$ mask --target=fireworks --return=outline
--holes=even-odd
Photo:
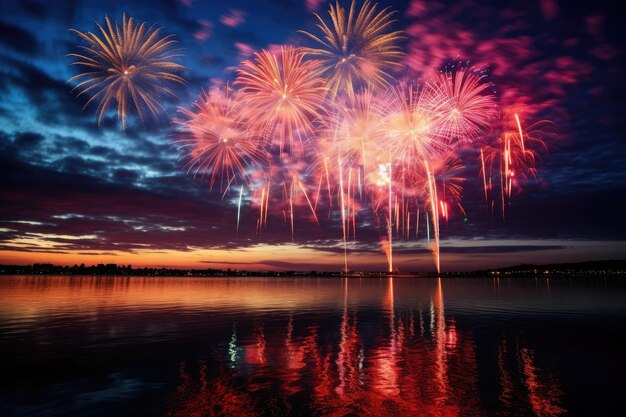
[[[385,125],[386,109],[381,96],[377,96],[370,88],[359,93],[349,94],[337,101],[335,113],[327,117],[327,126],[320,136],[318,146],[318,166],[325,169],[324,160],[341,161],[343,170],[357,169],[365,182],[365,174],[370,172],[371,165],[380,162],[380,148],[385,136]]]
[[[451,215],[452,208],[455,207],[465,216],[465,211],[461,203],[464,178],[462,174],[465,167],[462,160],[452,152],[442,156],[439,160],[433,161],[433,174],[438,187],[438,192],[440,207],[442,210],[442,216],[447,222]]]
[[[399,87],[395,89],[397,109],[389,118],[388,134],[391,139],[393,160],[398,161],[403,170],[414,175],[422,176],[425,180],[427,196],[427,203],[430,207],[431,219],[433,225],[434,247],[435,260],[437,272],[440,272],[439,243],[439,214],[436,181],[432,169],[432,159],[447,149],[446,137],[441,135],[441,130],[436,128],[440,121],[440,114],[431,107],[431,91],[427,88],[418,89],[412,85]]]
[[[354,239],[356,239],[356,219],[359,206],[357,199],[362,201],[364,194],[373,197],[375,191],[370,185],[380,186],[379,179],[371,178],[372,168],[382,163],[388,163],[388,158],[381,147],[384,143],[385,133],[386,108],[384,97],[379,97],[371,88],[358,93],[349,93],[336,100],[336,111],[327,117],[327,126],[320,136],[317,149],[316,172],[319,172],[318,189],[322,184],[322,178],[325,177],[329,194],[329,199],[332,203],[331,181],[338,192],[337,201],[340,211],[344,249],[344,257],[347,257],[347,241],[351,231]],[[329,164],[337,168],[329,171]],[[347,270],[347,259],[344,259],[344,266]],[[389,182],[385,182],[387,190]],[[379,213],[377,207],[374,213]]]
[[[554,124],[548,121],[541,121],[533,124],[524,129],[518,113],[505,113],[501,122],[502,128],[495,142],[481,148],[481,154],[482,172],[485,200],[488,205],[490,191],[496,191],[495,183],[499,189],[499,196],[493,195],[492,206],[495,206],[496,197],[499,202],[502,218],[505,218],[506,208],[509,204],[515,190],[519,190],[529,178],[536,178],[536,161],[539,156],[539,152],[547,150],[545,141],[556,135],[558,130]]]
[[[433,90],[427,85],[420,88],[413,84],[403,85],[393,88],[394,107],[387,123],[387,132],[394,160],[399,161],[404,167],[411,169],[422,164],[423,161],[428,161],[436,155],[449,149],[448,138],[440,127],[442,123],[442,116],[438,105],[432,104],[441,101],[433,94]]]
[[[312,58],[321,62],[325,72],[330,94],[335,95],[342,91],[353,93],[354,87],[381,86],[387,85],[390,78],[389,71],[398,67],[398,62],[404,55],[398,44],[403,37],[400,31],[391,31],[393,12],[388,8],[379,11],[376,4],[372,5],[370,1],[365,1],[360,10],[356,12],[356,2],[353,0],[348,13],[338,2],[330,7],[329,14],[333,23],[327,24],[317,13],[318,27],[322,32],[320,36],[304,31],[300,31],[318,44],[320,48],[305,48],[306,53]]]
[[[293,151],[295,137],[302,140],[310,136],[313,131],[313,120],[319,116],[322,109],[324,92],[324,80],[319,75],[318,64],[314,61],[304,61],[302,51],[292,47],[281,47],[279,54],[265,50],[254,55],[254,59],[243,62],[235,83],[241,87],[241,91],[247,112],[255,116],[251,121],[256,129],[278,139],[281,152],[286,141]]]
[[[452,140],[470,140],[480,136],[485,129],[490,126],[496,114],[496,108],[493,95],[488,94],[489,84],[482,81],[483,76],[465,69],[452,72],[444,72],[438,75],[431,85],[437,91],[433,96],[438,99],[434,105],[441,114],[441,127],[447,130],[446,134]]]
[[[519,112],[501,111],[485,71],[456,65],[442,65],[442,71],[398,82],[391,75],[403,54],[398,43],[404,35],[392,29],[394,11],[365,1],[359,9],[353,1],[348,11],[337,3],[330,6],[331,25],[316,14],[321,35],[302,32],[318,44],[319,49],[284,46],[255,53],[238,67],[233,87],[208,90],[190,108],[182,107],[176,120],[178,148],[183,151],[184,169],[196,176],[207,177],[211,189],[219,182],[224,197],[229,191],[237,207],[236,230],[240,231],[243,202],[250,202],[259,209],[257,234],[268,227],[268,214],[278,214],[290,228],[293,242],[300,207],[311,221],[320,222],[319,212],[327,209],[327,219],[340,221],[344,255],[344,269],[348,271],[348,240],[357,240],[357,229],[375,224],[390,273],[394,271],[394,240],[420,238],[420,225],[435,258],[436,271],[440,272],[440,223],[452,223],[456,212],[467,218],[462,202],[465,175],[473,170],[481,179],[485,204],[493,209],[500,205],[503,216],[514,195],[527,180],[536,176],[535,164],[548,139],[555,133],[554,125],[544,122],[527,125]],[[173,62],[172,37],[159,38],[159,31],[135,25],[124,17],[121,31],[106,18],[108,31],[99,26],[103,39],[91,33],[74,32],[90,44],[74,64],[85,67],[88,71],[77,75],[79,95],[92,94],[87,104],[97,101],[99,122],[110,105],[116,103],[123,126],[132,106],[142,119],[145,107],[155,115],[160,106],[156,96],[171,93],[164,82],[183,82],[174,72],[182,67]]]
[[[210,177],[211,188],[219,177],[221,189],[236,180],[248,181],[248,170],[260,169],[266,156],[259,144],[258,138],[247,129],[246,121],[243,116],[242,105],[239,94],[227,86],[223,89],[214,89],[209,92],[205,92],[194,105],[192,109],[180,108],[181,118],[174,121],[179,127],[179,148],[187,151],[184,157],[187,161],[185,171]]]
[[[105,17],[106,29],[97,23],[101,35],[70,29],[88,44],[80,47],[83,52],[69,55],[77,59],[71,64],[81,67],[84,71],[68,80],[70,82],[79,81],[72,91],[78,91],[78,96],[86,95],[90,96],[84,108],[93,103],[97,103],[96,113],[100,124],[109,106],[117,104],[117,113],[124,129],[130,111],[134,108],[143,122],[146,109],[155,117],[163,108],[158,96],[165,95],[174,96],[173,92],[166,84],[171,83],[184,83],[183,79],[174,73],[184,68],[173,61],[177,56],[173,46],[175,42],[172,35],[160,38],[160,30],[152,27],[147,28],[145,24],[135,25],[133,19],[123,15],[121,31],[117,23],[113,25],[108,17]]]

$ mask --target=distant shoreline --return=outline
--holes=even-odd
[[[434,272],[398,272],[392,273],[380,271],[351,271],[347,273],[336,271],[252,271],[232,269],[191,269],[169,268],[134,268],[130,265],[126,266],[113,264],[102,264],[87,266],[83,264],[70,266],[47,264],[17,265],[0,265],[0,275],[62,276],[103,277],[190,277],[194,278],[207,277],[230,277],[234,278],[257,277],[338,277],[368,278],[393,277],[445,278],[524,277],[585,276],[619,276],[626,275],[626,260],[605,260],[571,263],[539,265],[525,264],[505,268],[477,270],[464,272],[444,272],[438,274]]]
[[[41,277],[96,278],[179,278],[183,279],[190,278],[298,278],[306,279],[313,278],[350,278],[354,279],[399,278],[421,278],[426,279],[441,278],[450,279],[454,278],[459,279],[471,279],[490,278],[497,279],[501,278],[505,279],[530,278],[556,278],[579,277],[621,277],[626,276],[626,273],[620,272],[615,272],[599,273],[595,272],[581,273],[560,273],[538,274],[480,274],[458,273],[424,274],[345,274],[336,273],[332,274],[315,274],[313,275],[305,273],[293,274],[271,274],[209,275],[118,275],[113,274],[109,275],[104,275],[56,274],[52,273],[48,274],[0,273],[0,280],[2,277],[29,276],[34,278]]]

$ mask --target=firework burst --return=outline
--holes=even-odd
[[[430,84],[432,88],[436,90],[431,96],[434,100],[433,105],[439,114],[439,126],[445,130],[444,134],[452,140],[461,141],[474,139],[481,135],[487,127],[491,125],[496,115],[496,107],[494,97],[489,91],[490,84],[484,81],[484,76],[474,71],[466,69],[462,69],[452,72],[445,72],[438,74]]]
[[[100,124],[109,106],[116,105],[118,117],[122,122],[122,127],[125,128],[129,112],[134,108],[143,123],[146,109],[155,117],[163,107],[159,100],[160,95],[174,96],[174,92],[166,84],[185,82],[176,72],[184,68],[173,60],[178,56],[173,48],[175,41],[172,35],[160,38],[160,30],[153,27],[147,28],[144,22],[137,26],[132,19],[123,15],[121,30],[117,22],[114,26],[109,18],[105,16],[106,28],[97,23],[101,35],[71,29],[77,36],[86,42],[87,46],[80,46],[81,53],[69,54],[77,60],[71,64],[82,68],[83,72],[69,79],[68,82],[79,82],[71,91],[78,91],[77,96],[90,95],[84,109],[93,103],[97,103],[96,114]]]
[[[213,89],[203,94],[194,105],[192,109],[179,108],[182,118],[174,120],[179,127],[179,139],[175,143],[179,144],[179,148],[187,151],[184,157],[187,161],[184,169],[188,172],[194,172],[194,175],[209,176],[211,189],[219,177],[221,189],[237,181],[248,182],[248,170],[257,170],[261,168],[266,157],[257,137],[248,130],[246,121],[243,116],[243,109],[239,94],[227,86],[223,89]]]
[[[321,62],[324,70],[331,95],[335,96],[340,91],[353,92],[355,87],[380,86],[387,85],[390,78],[389,72],[398,67],[398,63],[404,55],[398,43],[402,38],[401,32],[390,30],[395,12],[387,8],[378,11],[377,5],[367,1],[356,12],[356,2],[353,0],[348,13],[337,1],[335,5],[330,5],[329,14],[332,22],[328,24],[317,13],[318,25],[321,34],[317,35],[304,31],[300,31],[318,44],[319,48],[305,48],[306,53],[312,58]]]
[[[319,151],[317,155],[321,162],[328,160],[336,161],[341,160],[344,170],[357,169],[363,177],[370,169],[370,164],[376,164],[380,157],[380,147],[385,137],[385,124],[386,110],[383,99],[372,90],[368,89],[358,93],[349,93],[337,100],[335,113],[327,118],[326,128],[322,133],[318,142]]]
[[[441,108],[442,101],[430,85],[426,84],[420,88],[414,84],[402,84],[392,89],[392,97],[393,103],[391,112],[387,119],[386,127],[388,146],[393,155],[393,159],[409,170],[416,165],[420,165],[425,161],[430,161],[438,154],[450,149],[446,130],[440,128],[443,119]]]
[[[252,127],[268,136],[278,139],[281,153],[287,142],[293,152],[295,139],[301,142],[313,134],[313,120],[319,117],[323,108],[325,91],[324,80],[319,74],[319,64],[314,61],[305,61],[302,51],[293,47],[283,46],[278,54],[265,50],[255,54],[253,59],[244,61],[234,84],[240,86],[247,113],[251,115],[250,120]]]

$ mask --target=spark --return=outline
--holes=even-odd
[[[520,141],[521,147],[522,152],[525,152],[524,138],[522,129],[519,117],[517,113],[514,114],[514,115],[517,125],[518,128]]]

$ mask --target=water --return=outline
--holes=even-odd
[[[593,416],[626,415],[623,395],[626,366],[621,338],[626,328],[626,285],[618,278],[441,278],[171,278],[0,276],[0,414],[8,416],[367,416],[559,416]]]

